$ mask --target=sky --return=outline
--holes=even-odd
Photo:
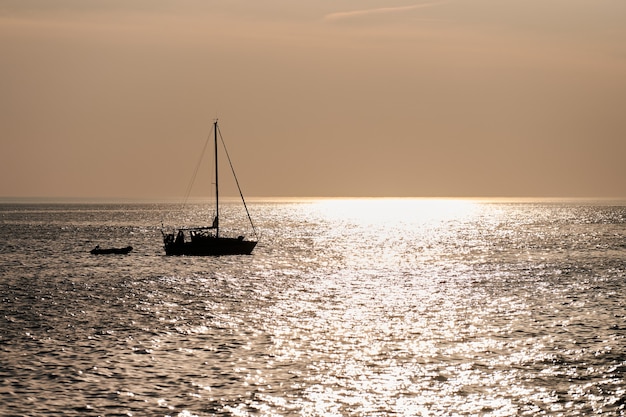
[[[245,196],[272,197],[626,197],[626,2],[622,0],[444,0],[440,1],[364,0],[265,0],[0,0],[0,197],[177,198],[184,195],[216,117]],[[203,195],[210,184],[209,169],[201,168],[199,184],[191,194]]]

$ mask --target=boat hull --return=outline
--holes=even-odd
[[[192,241],[180,242],[164,240],[164,248],[167,255],[182,256],[180,255],[191,256],[212,256],[235,255],[250,255],[257,243],[256,241],[250,241],[239,238],[215,237],[206,237],[208,238],[199,239]]]
[[[91,250],[90,253],[94,255],[120,254],[127,254],[132,251],[133,248],[130,246],[122,248],[101,248],[97,247]]]

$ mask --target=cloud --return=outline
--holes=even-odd
[[[416,4],[406,6],[388,7],[368,9],[357,10],[341,12],[331,13],[324,16],[324,20],[329,21],[334,21],[379,15],[399,13],[421,8],[431,7],[443,3],[441,2],[432,2],[428,3]]]

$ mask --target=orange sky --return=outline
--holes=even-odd
[[[622,0],[566,0],[334,1],[164,0],[5,0],[0,3],[0,196],[164,198],[183,196],[213,120],[217,116],[246,196],[447,196],[626,197],[626,3]]]

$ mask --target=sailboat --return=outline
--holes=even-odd
[[[186,228],[180,228],[171,233],[162,232],[165,251],[166,255],[211,256],[234,255],[250,255],[259,240],[248,240],[243,236],[232,237],[224,236],[220,233],[219,208],[219,180],[218,157],[218,124],[216,119],[213,125],[214,136],[215,192],[215,216],[210,226]],[[256,238],[256,232],[235,173],[226,150],[226,155],[230,164],[248,219]]]

